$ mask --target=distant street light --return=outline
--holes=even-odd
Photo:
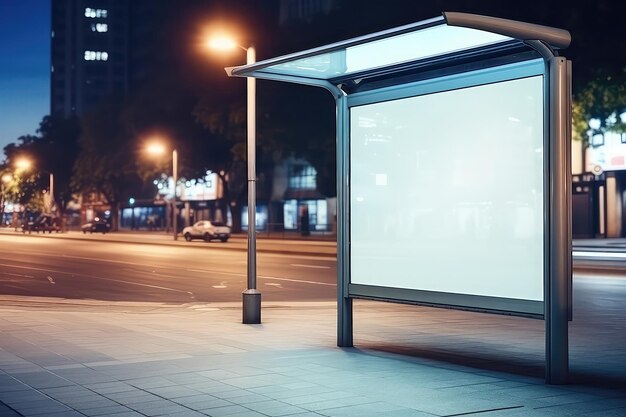
[[[177,150],[172,150],[173,178],[173,185],[172,210],[172,214],[173,236],[174,240],[178,240],[177,220],[176,203],[177,177],[178,167],[177,169],[178,161]],[[150,142],[146,147],[146,152],[153,155],[166,155],[166,147],[162,143],[156,142]]]
[[[256,80],[252,77],[247,77],[247,168],[248,174],[248,249],[247,288],[243,293],[243,324],[261,324],[261,294],[256,287],[256,170],[255,165],[256,157],[255,153],[256,141]],[[234,39],[226,37],[217,37],[207,40],[209,48],[223,51],[239,48],[246,51],[247,65],[255,63],[256,59],[256,53],[254,47],[244,47],[238,44]]]
[[[135,225],[134,206],[135,200],[132,196],[130,199],[129,197],[129,203],[131,206],[131,230],[133,230],[135,229]]]
[[[17,169],[26,170],[30,169],[32,165],[32,162],[28,159],[24,158],[20,158],[16,160],[14,164]]]
[[[49,191],[48,204],[48,212],[52,213],[54,205],[54,176],[52,172],[39,168],[37,169],[40,171],[49,174],[49,188],[48,193]],[[20,158],[14,162],[15,168],[23,170],[27,170],[31,169],[33,165],[32,161],[26,158]]]

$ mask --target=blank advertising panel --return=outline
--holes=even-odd
[[[539,75],[458,89],[350,107],[350,284],[522,300],[543,301],[544,297],[544,106],[543,77]]]

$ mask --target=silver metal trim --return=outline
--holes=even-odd
[[[563,49],[568,47],[571,42],[571,36],[569,32],[565,30],[546,26],[493,17],[473,14],[454,12],[444,12],[443,15],[448,25],[464,27],[487,31],[522,40],[535,40],[544,41],[556,49]]]
[[[406,304],[413,304],[444,308],[459,308],[472,311],[487,312],[495,314],[529,317],[543,319],[544,303],[540,301],[527,300],[482,296],[477,295],[448,293],[400,288],[372,286],[359,284],[349,284],[350,297],[374,299]]]
[[[349,293],[349,223],[349,166],[348,142],[349,134],[349,114],[347,104],[347,96],[343,95],[336,100],[337,116],[337,218],[337,276],[338,282],[337,290],[338,304],[337,319],[338,323],[337,330],[337,345],[341,347],[353,347],[353,301]]]
[[[539,58],[461,74],[456,74],[436,79],[430,79],[408,84],[391,86],[382,89],[352,94],[347,97],[348,110],[358,106],[459,89],[535,76],[542,76],[544,80],[544,96],[547,89],[546,65],[544,59]],[[496,312],[494,310],[501,309],[501,314],[539,317],[543,318],[545,297],[544,292],[544,301],[528,300],[519,300],[486,296],[477,296],[387,287],[369,286],[358,284],[349,284],[349,297],[362,296],[384,300],[385,296],[381,293],[376,293],[377,288],[386,293],[393,293],[393,302],[402,302],[402,294],[412,297],[405,302],[416,304],[421,304],[445,307],[459,306],[469,310]],[[548,200],[548,160],[544,154],[544,201]],[[547,274],[548,256],[547,245],[545,241],[543,248],[544,256],[543,261],[544,265],[543,280],[545,285]],[[549,231],[549,219],[544,214],[544,235],[547,236]],[[368,288],[367,293],[356,294],[351,291],[356,288]],[[450,295],[452,301],[447,301],[432,294]],[[547,144],[548,131],[544,130],[544,147],[547,153]],[[548,115],[547,110],[544,116],[544,126],[548,126]],[[349,165],[350,138],[348,130],[348,147],[347,152]],[[427,299],[419,299],[419,295],[425,295]],[[472,299],[480,304],[471,305]],[[513,300],[510,305],[505,305],[509,300]],[[346,197],[349,206],[349,193]],[[352,259],[347,258],[348,265]],[[545,214],[547,210],[547,204],[544,209]]]
[[[283,64],[283,63],[321,54],[328,53],[347,48],[405,33],[412,32],[421,29],[443,24],[446,24],[443,16],[437,17],[406,25],[381,31],[366,35],[361,36],[319,47],[289,54],[278,57],[260,61],[252,65],[229,67],[227,70],[230,76],[250,76],[250,72],[257,71],[275,65]]]
[[[396,100],[413,96],[435,93],[499,82],[536,75],[545,75],[545,63],[541,58],[504,65],[499,67],[495,67],[441,77],[428,79],[407,84],[401,84],[365,92],[348,95],[348,106],[352,107],[384,101]]]
[[[279,81],[324,88],[332,94],[337,99],[345,94],[339,87],[338,87],[326,80],[304,77],[298,77],[290,75],[286,75],[261,72],[251,72],[245,76],[247,77],[251,77],[273,81]]]
[[[495,33],[523,41],[539,41],[544,42],[553,48],[560,49],[565,48],[571,43],[571,37],[568,31],[561,29],[540,25],[486,16],[454,12],[444,12],[442,16],[342,41],[323,46],[260,61],[254,64],[234,67],[227,67],[226,71],[229,76],[258,76],[251,73],[262,71],[272,66],[331,52],[398,35],[442,24],[463,27]],[[366,70],[354,75],[362,78]],[[277,73],[269,71],[264,73]],[[350,78],[347,74],[345,78]]]

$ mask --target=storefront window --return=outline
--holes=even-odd
[[[256,230],[267,230],[268,222],[268,210],[267,205],[256,205]],[[247,205],[242,207],[241,218],[242,230],[248,230],[248,209]]]
[[[316,189],[316,176],[317,174],[315,168],[309,165],[301,164],[293,164],[288,167],[289,188],[294,189],[302,190],[303,189]]]

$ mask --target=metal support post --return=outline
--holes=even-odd
[[[247,288],[243,293],[243,324],[261,324],[261,293],[256,288],[256,172],[255,163],[256,157],[255,153],[256,141],[256,79],[252,77],[247,77],[247,147],[248,189],[248,229]],[[252,46],[246,49],[247,55],[247,65],[253,64],[256,61],[255,50]]]
[[[571,252],[568,253],[569,245],[569,214],[570,204],[567,198],[571,184],[569,169],[569,160],[567,140],[569,131],[569,108],[570,102],[566,59],[562,57],[554,57],[548,61],[549,67],[549,93],[550,113],[549,152],[550,164],[549,191],[550,210],[549,220],[550,236],[548,249],[549,253],[548,277],[546,281],[545,296],[546,374],[546,384],[567,384],[569,363],[568,350],[569,284],[571,280]]]
[[[338,322],[337,327],[337,345],[341,347],[353,347],[353,303],[349,295],[350,272],[349,257],[349,197],[348,168],[349,164],[348,123],[348,117],[347,96],[342,94],[336,98],[337,138],[337,206],[338,223],[337,234],[337,269],[338,279],[337,283],[338,309],[337,318]]]

